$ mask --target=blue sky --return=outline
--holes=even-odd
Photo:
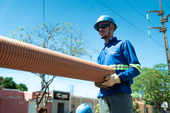
[[[110,15],[115,21],[118,27],[114,34],[119,39],[125,40],[129,40],[133,45],[136,51],[137,55],[142,67],[152,67],[158,63],[166,63],[166,56],[164,46],[163,33],[161,33],[156,29],[150,29],[151,37],[148,36],[148,27],[162,27],[160,22],[161,16],[157,16],[157,13],[149,13],[149,22],[146,18],[147,10],[160,10],[159,0],[96,0],[45,0],[45,23],[51,23],[51,24],[59,22],[69,22],[75,26],[78,24],[78,27],[83,31],[85,35],[84,39],[90,41],[90,48],[93,49],[97,48],[101,50],[105,42],[100,38],[99,33],[95,31],[93,27],[97,19],[101,15]],[[42,25],[43,21],[43,0],[0,0],[0,35],[7,36],[11,30],[15,30],[21,26],[33,28],[37,25]],[[55,90],[70,91],[70,85],[74,85],[74,94],[76,95],[90,97],[96,97],[98,89],[93,86],[93,82],[79,80],[60,77],[56,77],[53,82],[50,86],[50,90]],[[12,77],[16,83],[24,83],[29,87],[28,91],[36,91],[40,89],[39,77],[35,75],[28,72],[19,71],[8,69],[0,68],[0,76],[7,77]],[[164,17],[170,14],[170,0],[162,0],[162,6],[165,13]],[[92,60],[88,59],[84,59],[96,63],[96,61],[98,54],[93,52],[89,50],[92,56]],[[168,42],[169,44],[170,31],[169,33],[170,25],[170,22],[164,23],[168,30],[167,33]]]

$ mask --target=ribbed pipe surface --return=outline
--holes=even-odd
[[[101,65],[87,61],[67,55],[46,49],[26,43],[22,42],[2,36],[0,36],[0,67],[8,68],[13,69],[27,71],[37,73],[47,74],[52,75],[66,77],[84,80],[99,82],[102,82],[104,77],[108,75],[112,74],[115,72],[113,68],[108,66]]]

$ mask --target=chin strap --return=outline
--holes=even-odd
[[[109,23],[109,28],[108,37],[110,35],[111,27],[111,23]]]
[[[105,35],[103,38],[104,39],[108,37],[109,37],[111,29],[111,23],[109,23],[109,29],[108,36]]]

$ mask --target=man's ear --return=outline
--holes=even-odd
[[[113,29],[114,32],[115,30],[115,26],[113,25],[112,24],[111,29]]]

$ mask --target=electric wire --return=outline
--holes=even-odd
[[[152,36],[149,37],[147,33],[146,33],[136,26],[121,16],[110,8],[106,5],[100,1],[98,0],[97,1],[99,2],[108,9],[114,13],[125,21],[131,25],[144,34],[150,38],[161,47],[164,49],[166,49],[164,47],[151,37]]]
[[[168,7],[170,8],[170,7],[167,3],[167,2],[164,1],[166,0],[163,0]]]
[[[128,2],[125,0],[124,1],[137,12],[145,19],[148,21],[155,27],[155,25],[149,20],[147,20],[145,16],[141,13],[134,7]]]
[[[87,83],[86,85],[83,85],[79,83],[79,87],[84,87],[88,88],[92,89],[90,88],[96,88],[94,87],[96,86],[92,87],[93,86]],[[73,84],[68,82],[64,81],[64,79],[60,77],[56,77],[60,80],[57,80],[63,83],[70,84],[68,85],[72,85],[75,86]],[[76,80],[72,80],[74,81]],[[61,80],[63,81],[60,81]],[[75,83],[76,82],[74,82],[74,83]],[[82,82],[81,81],[81,83],[82,83]]]
[[[125,0],[124,1],[136,11],[145,19],[146,19],[144,15],[141,13],[128,2]],[[155,28],[155,26],[150,20],[146,20],[149,21]],[[164,1],[166,4],[168,4],[166,2]],[[168,41],[170,41],[169,38]],[[167,6],[168,6],[169,5],[167,5]],[[170,7],[169,6],[169,8],[170,8]]]
[[[163,0],[166,5],[170,8],[170,7],[166,1],[164,0]],[[170,41],[168,38],[167,37],[168,41]]]
[[[85,86],[81,84],[82,82],[83,81],[77,81],[73,79],[69,79],[68,77],[69,80],[74,82],[75,85],[75,83],[80,85],[80,84],[83,86]],[[85,87],[89,87],[88,88],[92,86],[93,85],[91,85],[88,83],[83,83],[86,84]],[[57,78],[61,80],[63,80],[59,82],[65,81],[64,78],[58,77]],[[63,82],[67,84],[74,85],[72,83],[68,82],[68,79],[67,81],[66,79],[67,82]],[[79,83],[76,83],[77,82]]]
[[[43,22],[45,25],[45,0],[43,0]]]

